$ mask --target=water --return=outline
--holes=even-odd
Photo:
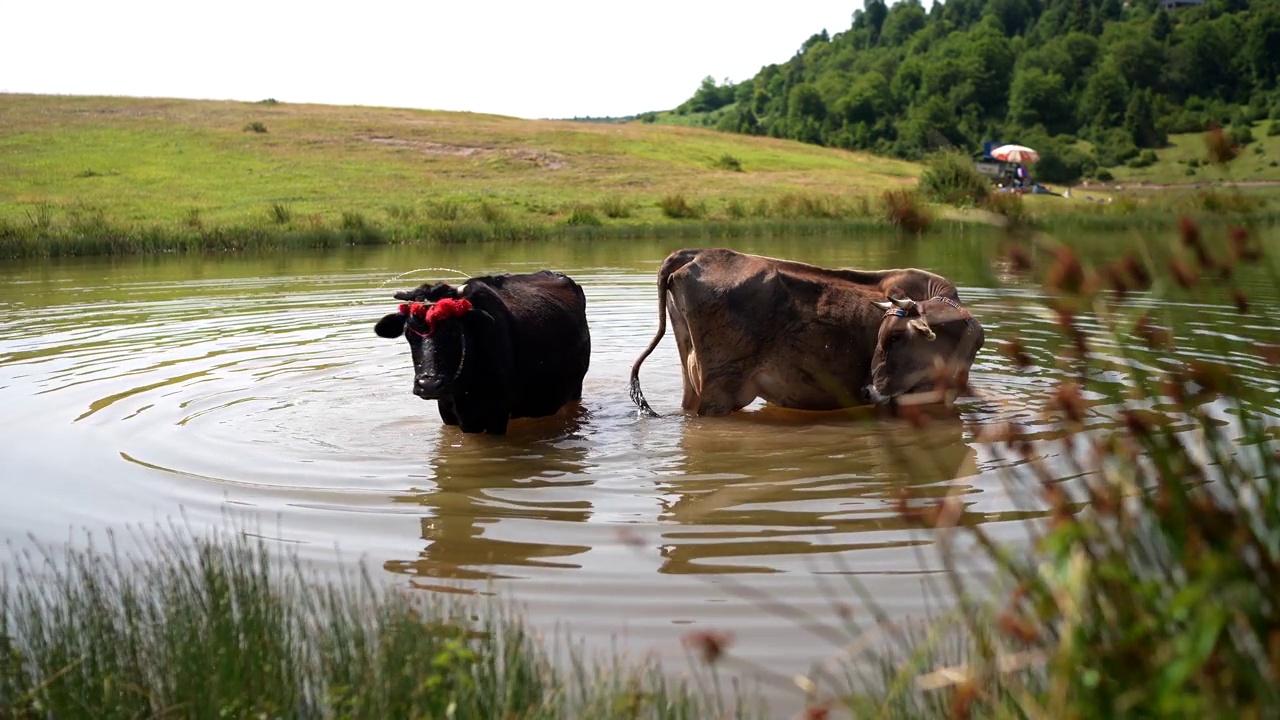
[[[831,596],[858,607],[847,585],[852,577],[895,614],[919,614],[927,607],[921,583],[938,572],[929,535],[907,529],[893,512],[894,497],[906,486],[928,496],[963,489],[967,518],[1006,540],[1025,536],[1019,520],[1033,516],[999,480],[1005,461],[975,443],[974,432],[1003,421],[1020,421],[1041,432],[1043,454],[1057,454],[1043,396],[1056,380],[1053,369],[1017,370],[995,350],[1002,339],[1017,338],[1042,366],[1051,366],[1060,348],[1051,318],[1035,309],[1040,290],[984,263],[995,247],[982,239],[868,237],[735,241],[733,247],[835,267],[926,267],[952,279],[989,338],[971,377],[977,396],[962,400],[959,415],[916,430],[901,422],[831,414],[812,416],[756,406],[729,418],[689,419],[678,412],[682,382],[671,332],[642,368],[642,387],[661,418],[640,417],[627,395],[628,368],[656,330],[655,269],[674,244],[652,241],[371,249],[261,257],[92,259],[9,265],[0,271],[0,485],[0,538],[59,542],[79,531],[167,522],[182,513],[195,527],[246,517],[316,562],[363,558],[380,578],[418,588],[497,593],[521,602],[535,624],[567,623],[572,633],[602,646],[618,635],[634,650],[679,658],[679,637],[692,627],[729,628],[739,640],[735,652],[790,672],[832,651],[741,592],[742,585],[825,618],[832,616]],[[407,344],[375,337],[372,324],[397,305],[390,295],[443,271],[386,283],[392,276],[427,265],[478,273],[555,268],[571,274],[585,288],[594,349],[581,410],[543,421],[514,421],[507,437],[469,436],[441,425],[433,403],[413,397]],[[1253,314],[1240,317],[1222,292],[1160,305],[1178,322],[1184,342],[1168,357],[1149,355],[1151,366],[1181,358],[1227,355],[1264,407],[1274,406],[1280,386],[1256,351],[1256,343],[1278,343],[1276,291],[1263,273],[1245,270],[1236,276],[1253,301]],[[1114,252],[1124,238],[1084,238],[1098,252]],[[1094,408],[1091,422],[1109,422],[1104,408]]]

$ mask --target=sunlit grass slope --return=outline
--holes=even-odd
[[[30,220],[36,212],[78,208],[128,223],[242,223],[248,220],[333,224],[357,212],[374,222],[419,215],[453,220],[460,214],[491,222],[496,214],[514,223],[565,221],[586,205],[609,208],[613,212],[594,211],[601,223],[669,220],[658,204],[666,196],[681,195],[708,214],[737,198],[746,204],[787,194],[867,196],[914,183],[919,168],[910,163],[788,141],[723,134],[701,129],[520,119],[490,115],[383,108],[134,98],[7,95],[0,96],[0,220]]]

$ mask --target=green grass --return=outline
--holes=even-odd
[[[0,176],[0,258],[72,255],[338,247],[356,244],[458,242],[653,236],[703,238],[773,233],[832,234],[853,228],[891,230],[898,222],[880,200],[887,191],[912,190],[922,170],[914,163],[783,140],[656,123],[601,123],[519,119],[488,115],[382,108],[179,100],[16,95],[0,95],[0,155],[7,162]],[[1200,211],[1202,194],[1181,190],[1143,196],[1091,191],[1086,194],[1123,201],[1103,204],[1083,198],[1028,198],[1025,214],[1043,227],[1171,228],[1175,213]],[[966,220],[940,206],[929,206],[941,220],[934,228]],[[1261,222],[1274,221],[1267,202],[1249,211]],[[1237,164],[1252,162],[1252,145]],[[1260,128],[1258,147],[1270,141]]]
[[[140,541],[141,559],[117,549],[117,538],[111,538],[110,548],[13,553],[0,593],[0,717],[70,717],[589,718],[658,718],[755,717],[751,710],[721,707],[647,664],[614,657],[589,660],[579,649],[548,646],[498,605],[480,608],[451,596],[404,593],[375,585],[366,577],[323,577],[294,561],[276,562],[265,543],[241,533],[200,536],[173,528],[124,539]]]
[[[1148,167],[1132,168],[1124,164],[1108,169],[1115,178],[1106,185],[1133,183],[1147,183],[1159,185],[1186,185],[1198,183],[1204,184],[1222,180],[1245,182],[1266,182],[1280,184],[1280,135],[1267,136],[1268,120],[1252,125],[1253,142],[1241,148],[1237,160],[1232,163],[1230,176],[1225,176],[1208,162],[1203,132],[1169,135],[1169,146],[1155,150],[1157,161]],[[1079,144],[1084,150],[1090,147],[1086,141]]]
[[[455,202],[472,216],[483,201],[507,208],[516,222],[555,220],[614,194],[627,197],[636,204],[636,220],[663,221],[657,199],[676,192],[699,197],[761,197],[784,191],[852,195],[911,183],[918,169],[910,163],[777,140],[650,125],[526,120],[488,115],[361,107],[115,98],[0,95],[0,149],[9,170],[0,175],[0,220],[21,220],[35,204],[98,208],[123,222],[177,222],[193,207],[214,224],[243,223],[261,218],[275,204],[289,204],[297,222],[333,222],[345,211],[359,211],[374,219],[389,205],[421,209],[433,203]],[[748,171],[741,173],[714,168],[725,154],[737,158]],[[259,122],[269,133],[244,131]]]

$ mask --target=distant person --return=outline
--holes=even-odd
[[[1015,168],[1015,182],[1018,187],[1022,187],[1026,186],[1028,178],[1028,174],[1025,166],[1019,163]]]

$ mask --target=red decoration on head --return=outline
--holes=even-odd
[[[426,313],[425,320],[429,327],[429,332],[434,332],[436,322],[445,321],[454,317],[461,317],[471,310],[472,306],[469,300],[463,299],[444,298],[435,303]]]
[[[464,315],[472,309],[472,305],[469,300],[464,299],[444,298],[433,303],[414,302],[410,304],[406,303],[399,305],[398,310],[400,314],[419,318],[428,325],[428,335],[433,334],[435,327],[435,323]]]

